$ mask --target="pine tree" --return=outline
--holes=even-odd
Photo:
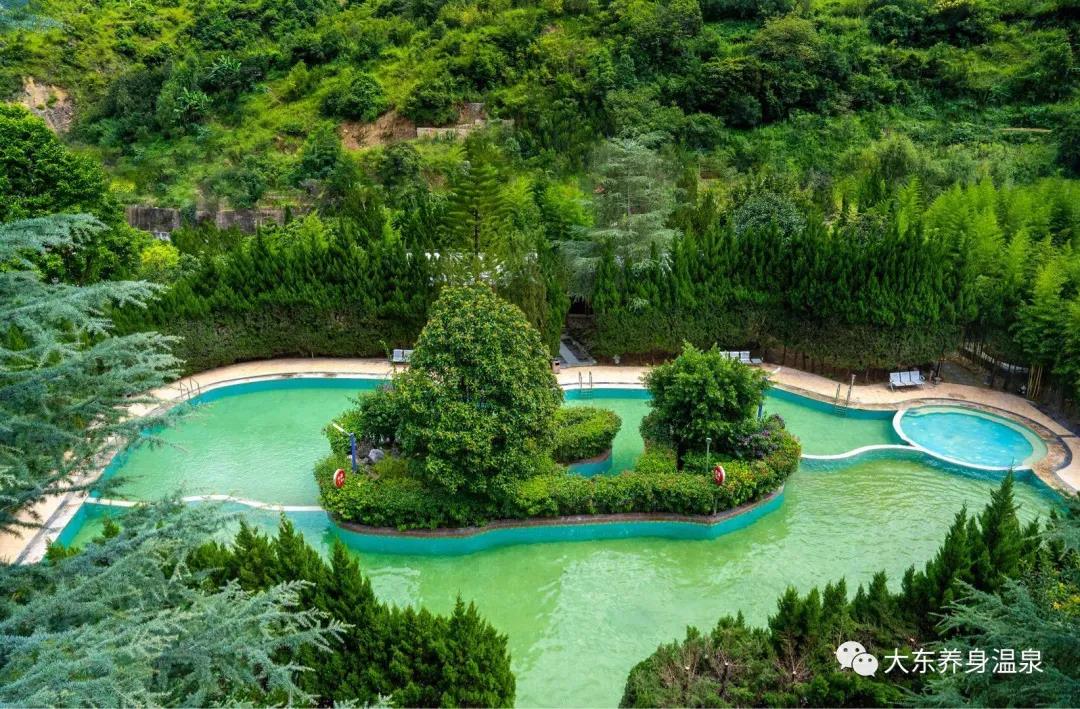
[[[980,590],[997,591],[1005,579],[1017,577],[1023,561],[1021,554],[1024,544],[1013,493],[1014,479],[1010,470],[996,490],[991,493],[991,502],[978,517],[982,543],[981,548],[986,563],[978,565],[973,578],[973,585]]]
[[[150,401],[143,394],[173,378],[178,363],[169,353],[169,339],[147,332],[116,337],[112,332],[112,323],[105,313],[113,306],[143,307],[158,289],[147,283],[109,281],[80,286],[42,281],[31,260],[38,253],[76,248],[83,234],[96,234],[106,227],[89,216],[54,216],[0,224],[0,261],[12,267],[0,270],[0,331],[6,335],[6,345],[0,348],[0,497],[0,530],[35,523],[32,517],[18,515],[32,501],[78,485],[78,475],[91,471],[104,444],[123,445],[154,420],[131,421],[129,407]]]
[[[469,272],[474,280],[479,278],[483,272],[494,273],[510,248],[510,204],[504,195],[501,176],[493,161],[488,147],[475,138],[467,144],[467,159],[460,174],[454,179],[445,215],[446,246],[453,250],[460,249],[469,255]],[[451,259],[451,254],[443,254],[443,259]]]
[[[0,594],[5,600],[0,618],[0,703],[25,706],[215,705],[227,703],[306,703],[311,699],[296,682],[301,669],[281,657],[308,647],[325,654],[345,627],[298,603],[304,587],[295,581],[267,585],[256,591],[245,590],[235,581],[208,587],[203,576],[190,565],[198,547],[230,521],[214,506],[190,506],[174,500],[136,508],[125,514],[122,532],[50,564],[0,567]]]

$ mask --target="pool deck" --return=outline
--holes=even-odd
[[[966,385],[945,383],[895,391],[880,383],[853,386],[850,404],[863,408],[896,409],[909,405],[931,403],[962,403],[1004,414],[1031,426],[1046,439],[1051,453],[1034,468],[1041,479],[1060,489],[1075,492],[1080,490],[1080,439],[1022,397],[999,391]],[[382,359],[308,358],[287,358],[236,364],[199,373],[152,392],[159,404],[132,406],[132,414],[138,416],[162,409],[213,388],[250,381],[296,376],[354,376],[386,378],[394,372],[395,366]],[[0,535],[0,561],[38,561],[44,552],[45,540],[57,536],[86,497],[81,492],[45,498],[22,514],[22,518],[29,522],[36,520],[45,528],[26,528],[19,532]],[[580,381],[598,386],[638,386],[648,368],[639,366],[589,366],[562,370],[557,376],[561,385],[572,390]],[[760,366],[768,372],[772,381],[784,388],[832,403],[837,387],[837,381],[803,371],[766,363]]]

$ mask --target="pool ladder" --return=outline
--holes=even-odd
[[[846,398],[844,403],[840,404],[839,400],[843,384],[838,382],[836,393],[833,402],[833,407],[834,413],[842,416],[846,416],[850,408],[850,402],[855,381],[856,375],[852,374],[848,388]]]
[[[178,383],[180,391],[180,397],[182,401],[188,401],[202,394],[201,387],[198,381],[193,379],[189,381],[188,385],[185,387],[183,378]]]
[[[588,385],[586,389],[585,386],[583,376],[581,372],[578,373],[580,398],[584,399],[593,399],[594,387],[592,374],[590,370],[588,373]]]

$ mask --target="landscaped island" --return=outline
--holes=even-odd
[[[618,430],[618,416],[595,409],[561,409],[562,395],[540,336],[517,307],[505,302],[484,285],[444,289],[414,350],[409,368],[326,427],[333,453],[315,467],[323,505],[338,521],[403,530],[474,526],[494,520],[642,513],[709,516],[758,500],[777,490],[797,467],[801,449],[778,417],[757,418],[767,384],[764,374],[712,351],[702,352],[688,345],[679,358],[652,371],[645,382],[653,395],[653,410],[641,426],[647,450],[632,470],[589,477],[572,472],[563,464],[603,455]],[[352,471],[350,433],[357,439],[358,470]]]

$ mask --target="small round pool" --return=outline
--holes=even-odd
[[[998,469],[1029,468],[1047,454],[1046,444],[1038,435],[1025,426],[1000,416],[974,409],[948,406],[929,406],[908,409],[898,413],[894,422],[897,431],[906,441],[942,458],[963,464]]]

